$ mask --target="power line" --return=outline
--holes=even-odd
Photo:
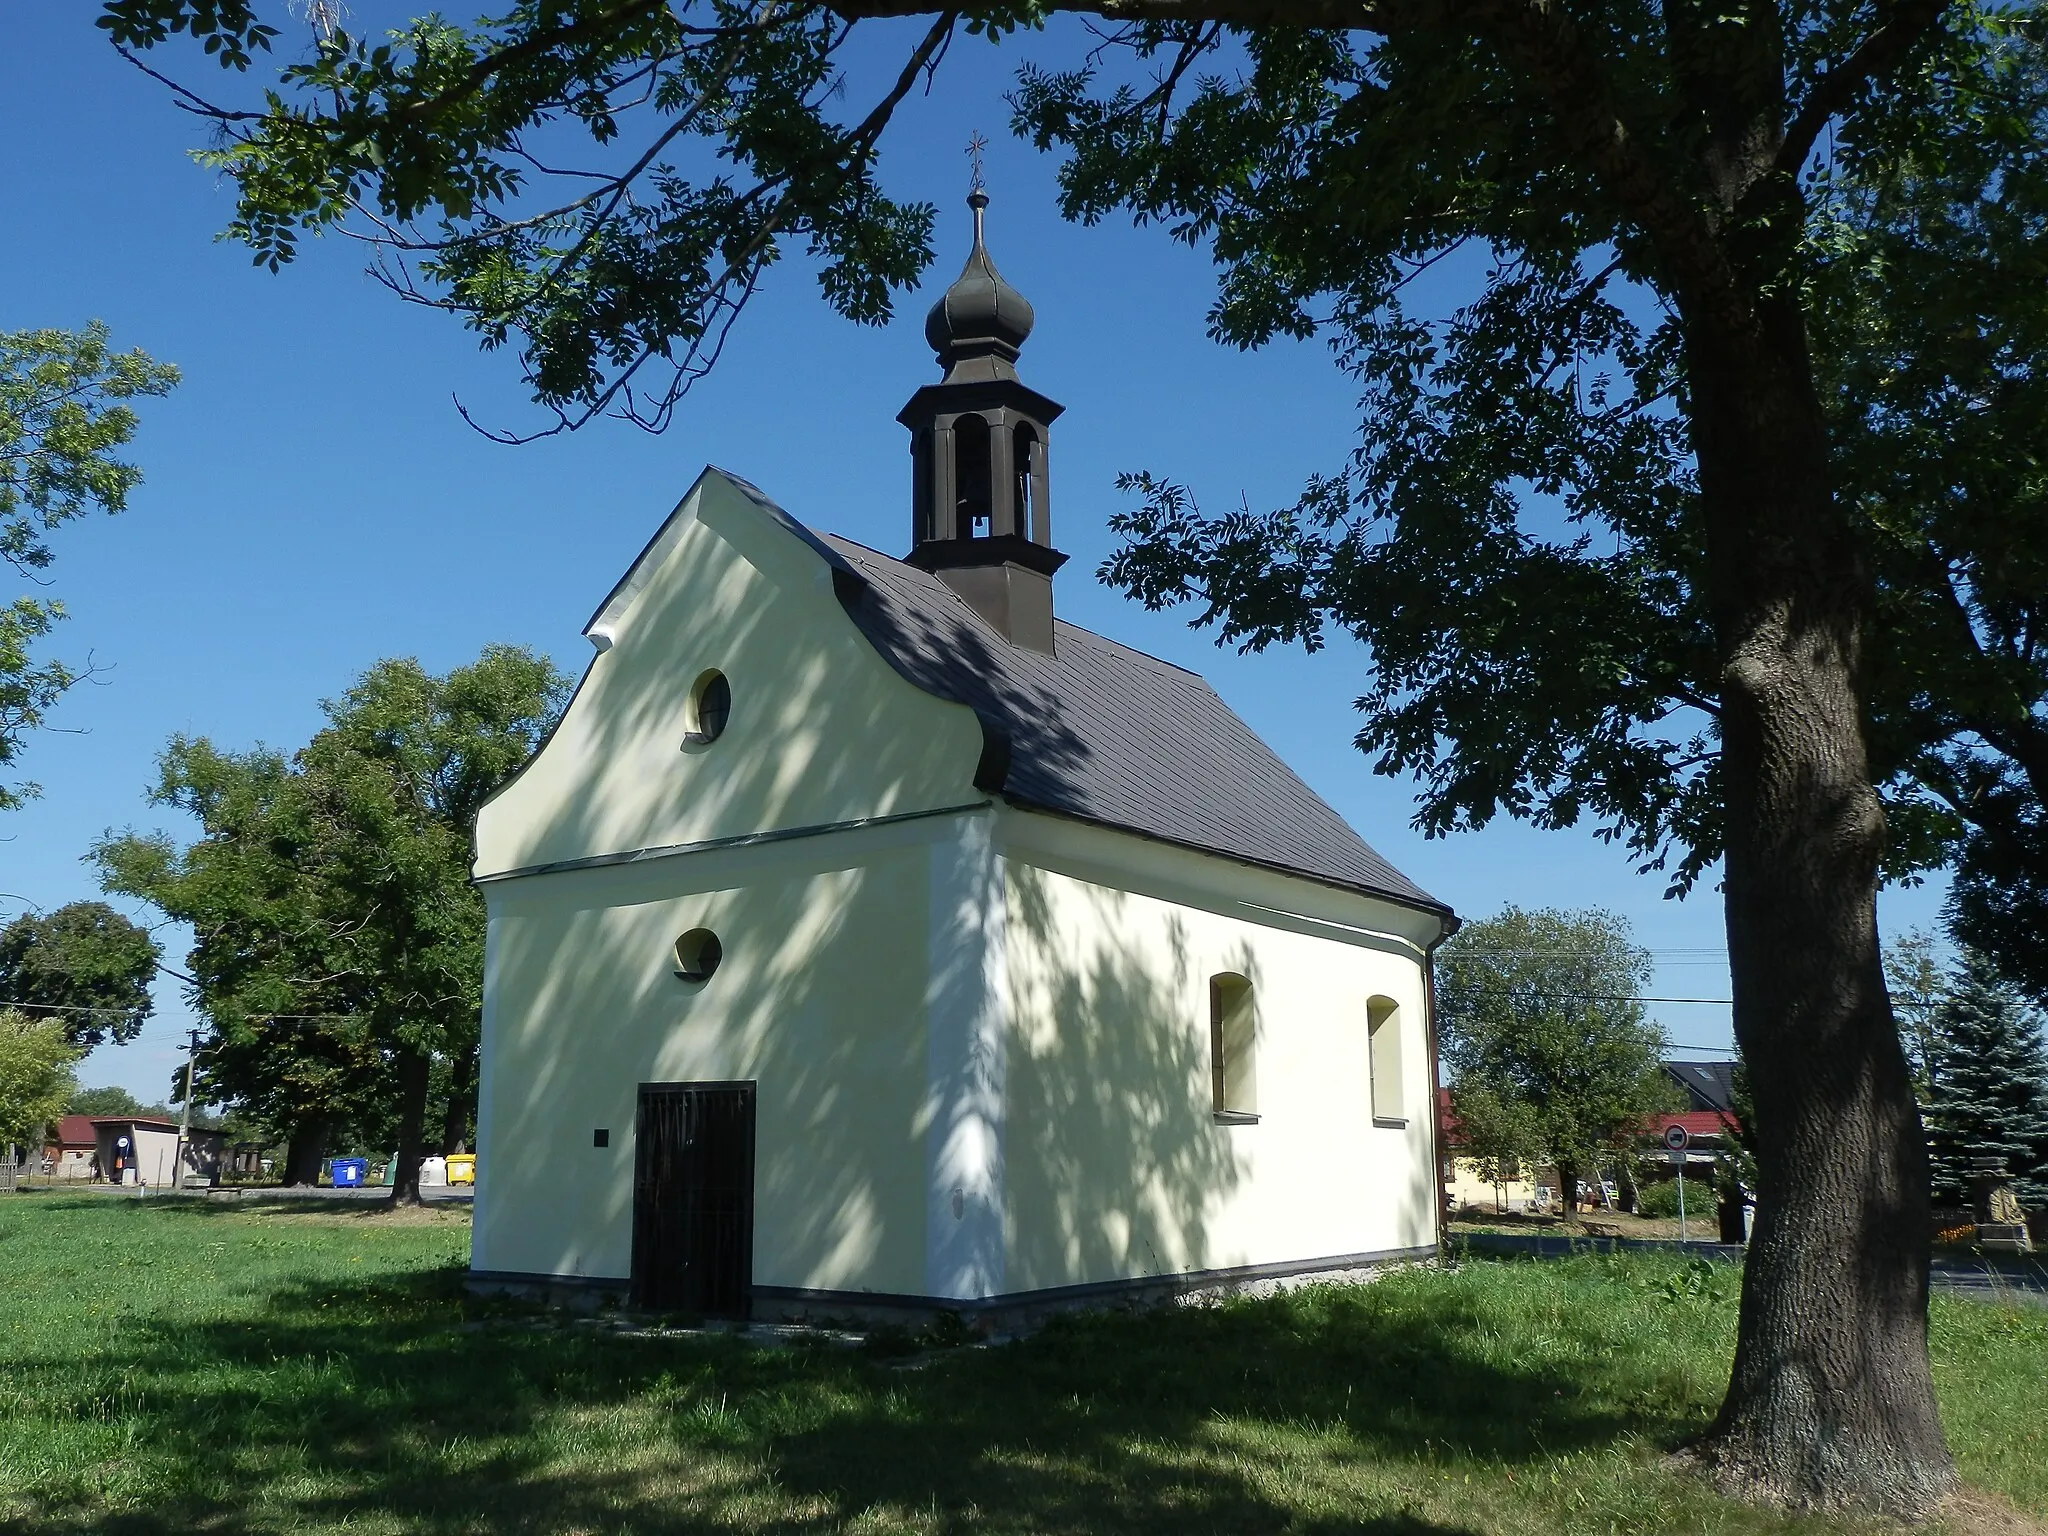
[[[100,1006],[60,1005],[20,999],[0,999],[0,1007],[16,1008],[46,1012],[97,1014],[132,1015],[136,1009]],[[253,1022],[280,1021],[355,1021],[366,1016],[358,1014],[346,1014],[249,1013],[242,1016],[245,1020]]]
[[[46,1012],[63,1012],[72,1013],[130,1015],[136,1012],[135,1008],[96,1007],[77,1005],[56,1005],[27,1000],[13,999],[0,999],[0,1007],[31,1009]]]

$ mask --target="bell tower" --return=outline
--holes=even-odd
[[[1032,307],[996,270],[984,245],[984,212],[990,200],[978,184],[966,199],[973,213],[973,245],[961,274],[928,313],[925,334],[945,374],[916,392],[896,418],[912,432],[913,490],[912,548],[906,561],[939,577],[1012,644],[1047,654],[1053,653],[1052,576],[1067,557],[1051,546],[1048,486],[1048,428],[1064,408],[1021,383],[1014,364],[1034,322]]]

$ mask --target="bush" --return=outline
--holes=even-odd
[[[1639,1186],[1638,1214],[1646,1217],[1675,1218],[1678,1214],[1678,1182],[1673,1178]],[[1711,1182],[1705,1179],[1689,1180],[1686,1192],[1687,1216],[1711,1220],[1714,1213],[1715,1201]]]

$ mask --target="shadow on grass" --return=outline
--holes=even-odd
[[[88,1361],[23,1358],[16,1390],[40,1396],[54,1427],[118,1420],[137,1463],[130,1497],[103,1497],[87,1479],[53,1487],[20,1536],[97,1531],[143,1536],[200,1528],[229,1533],[336,1527],[422,1531],[828,1532],[865,1513],[886,1528],[1049,1532],[1210,1530],[1456,1536],[1465,1528],[1425,1520],[1400,1494],[1405,1471],[1446,1455],[1509,1465],[1610,1442],[1633,1426],[1582,1380],[1489,1356],[1484,1320],[1440,1289],[1426,1306],[1377,1301],[1374,1291],[1324,1291],[1228,1307],[1070,1318],[1021,1343],[944,1354],[912,1370],[828,1346],[765,1350],[730,1339],[634,1334],[466,1299],[454,1269],[358,1285],[283,1288],[252,1318],[136,1330]],[[1322,1487],[1279,1497],[1269,1489],[1275,1435],[1287,1440],[1293,1477]]]

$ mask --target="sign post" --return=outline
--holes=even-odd
[[[1669,1149],[1672,1161],[1677,1171],[1677,1185],[1679,1228],[1679,1240],[1682,1246],[1686,1241],[1685,1192],[1684,1175],[1686,1152],[1690,1138],[1684,1126],[1674,1123],[1666,1128],[1663,1134],[1664,1145]]]

